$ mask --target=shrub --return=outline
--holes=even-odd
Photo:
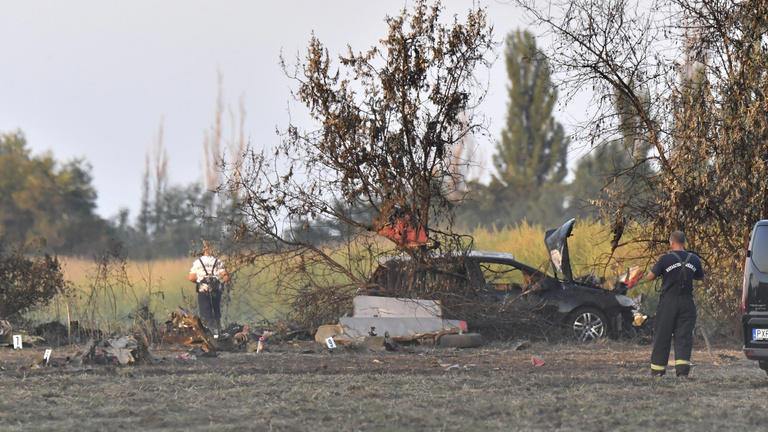
[[[17,317],[35,307],[46,305],[56,294],[65,290],[65,281],[58,258],[46,254],[41,256],[27,256],[24,252],[24,248],[17,248],[12,250],[0,242],[0,317],[9,318]]]

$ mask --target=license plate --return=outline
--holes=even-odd
[[[753,332],[752,339],[755,340],[768,340],[768,329],[760,329],[754,328],[752,334]]]

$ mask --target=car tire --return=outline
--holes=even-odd
[[[609,322],[605,314],[597,308],[589,307],[583,307],[577,309],[568,315],[567,324],[572,335],[580,342],[595,342],[608,336],[611,330]]]
[[[482,337],[479,333],[468,333],[464,334],[447,334],[440,336],[436,344],[441,347],[468,348],[472,348],[481,346],[483,342]]]

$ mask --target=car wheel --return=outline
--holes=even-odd
[[[569,315],[568,324],[576,339],[581,342],[593,342],[606,337],[609,333],[609,323],[604,313],[596,308],[588,307],[584,307],[576,310]]]
[[[468,333],[464,334],[447,334],[440,336],[436,344],[441,347],[470,348],[478,347],[482,345],[482,336],[478,333]]]

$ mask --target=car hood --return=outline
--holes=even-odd
[[[545,242],[556,277],[561,277],[558,275],[562,275],[566,280],[573,281],[573,277],[570,263],[567,240],[571,233],[576,219],[572,218],[556,229],[548,230],[545,235]]]

